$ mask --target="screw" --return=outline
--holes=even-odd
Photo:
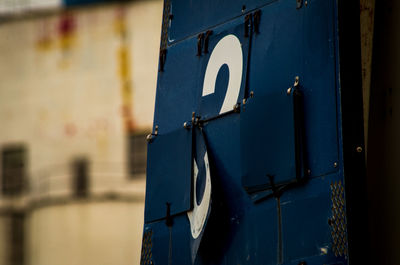
[[[363,148],[359,146],[359,147],[356,148],[356,150],[359,154],[360,153],[363,151]]]
[[[234,105],[233,109],[235,113],[239,113],[240,111],[240,103],[238,103]]]
[[[154,135],[151,134],[147,135],[146,140],[149,142],[151,142],[153,138],[153,136]]]
[[[295,78],[295,82],[293,86],[296,87],[299,85],[299,76],[296,76]]]

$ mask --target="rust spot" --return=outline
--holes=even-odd
[[[72,123],[67,123],[66,125],[65,123],[64,129],[65,133],[67,136],[72,137],[76,135],[77,131],[76,125]]]
[[[74,37],[76,30],[76,20],[72,13],[68,12],[65,12],[60,18],[58,25],[58,32],[60,39],[61,48],[64,50],[69,50],[71,47],[73,43]]]

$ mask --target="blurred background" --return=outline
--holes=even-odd
[[[0,265],[108,265],[140,264],[145,188],[146,150],[146,136],[152,127],[162,15],[162,0],[103,1],[95,0],[0,0]]]

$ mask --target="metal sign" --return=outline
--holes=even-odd
[[[339,44],[339,25],[338,8],[334,0],[311,0],[302,2],[290,0],[276,1],[248,1],[245,5],[238,1],[205,1],[193,3],[181,0],[165,1],[161,51],[153,134],[149,136],[149,146],[145,226],[144,231],[146,242],[151,240],[152,244],[143,244],[142,264],[347,264],[351,257],[348,225],[355,219],[347,213],[345,162],[346,145],[342,142],[348,127],[342,125],[343,114],[342,109],[349,98],[343,96],[346,73],[342,73],[341,56],[337,47],[344,45],[346,38]]]

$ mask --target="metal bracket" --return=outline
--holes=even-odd
[[[198,33],[197,42],[197,56],[199,56],[199,58],[202,54],[203,43],[204,37],[204,33],[200,33],[199,35]]]
[[[303,0],[296,0],[297,6],[296,8],[299,9],[303,6]]]
[[[300,82],[299,76],[296,76],[295,79],[295,81],[292,87],[289,87],[287,90],[287,94],[290,95],[294,89],[295,89],[299,86],[299,82]]]
[[[158,124],[157,126],[156,124],[154,133],[152,133],[148,135],[147,136],[146,138],[147,142],[151,143],[158,134]]]
[[[252,15],[253,14],[248,14],[245,16],[244,29],[244,37],[249,37],[249,33],[251,25]]]
[[[214,32],[212,30],[208,30],[205,35],[204,42],[204,54],[205,54],[209,53],[208,49],[209,39],[210,35]]]

